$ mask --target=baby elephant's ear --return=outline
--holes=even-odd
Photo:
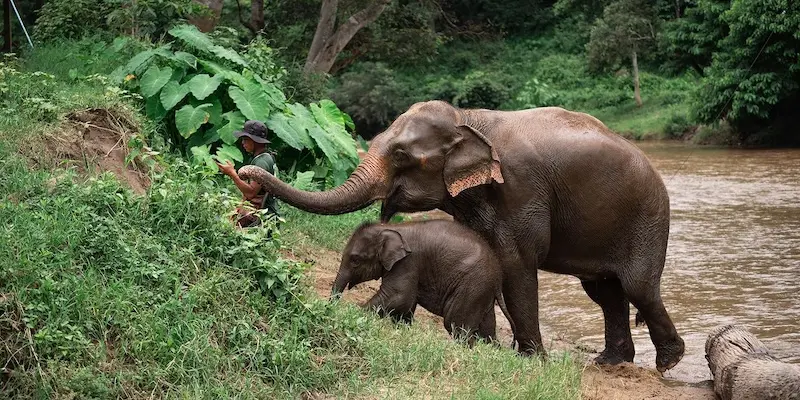
[[[388,229],[381,232],[379,240],[380,240],[380,262],[387,271],[390,271],[396,263],[406,257],[410,252],[409,248],[400,234],[394,230]]]

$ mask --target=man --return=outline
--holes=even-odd
[[[253,155],[248,164],[257,166],[275,175],[275,161],[273,157],[267,150],[266,145],[270,143],[267,137],[267,128],[261,121],[249,120],[244,125],[243,130],[234,132],[234,136],[241,139],[242,146],[246,152]],[[260,184],[254,181],[246,182],[239,177],[233,164],[228,161],[225,165],[217,163],[220,171],[231,178],[242,193],[245,200],[249,202],[255,209],[266,209],[277,219],[279,215],[276,199],[262,188]],[[261,221],[257,215],[238,206],[237,211],[237,225],[241,227],[251,227],[261,225]]]

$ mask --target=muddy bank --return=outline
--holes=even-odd
[[[596,355],[594,349],[586,348],[554,335],[544,325],[542,328],[548,350],[571,350],[581,355],[586,363],[583,373],[582,388],[582,397],[586,399],[607,400],[662,399],[679,400],[688,399],[711,400],[715,399],[710,382],[689,383],[663,379],[656,370],[637,366],[629,363],[616,366],[596,366],[589,361]],[[329,250],[299,245],[293,249],[285,251],[284,256],[312,263],[313,267],[308,275],[309,283],[320,297],[328,298],[340,261],[340,254]],[[345,292],[342,298],[346,301],[360,304],[366,301],[376,293],[380,285],[379,281],[369,281]],[[443,339],[449,340],[449,336],[442,325],[442,318],[432,314],[419,306],[415,315],[415,323],[431,324],[439,328]],[[499,340],[506,346],[510,345],[512,337],[510,326],[499,308],[495,307],[497,318]],[[447,218],[447,214],[438,212],[424,214],[418,213],[407,216],[411,219],[416,220],[440,217]]]

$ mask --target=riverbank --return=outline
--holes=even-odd
[[[689,399],[714,400],[714,395],[709,382],[698,382],[694,383],[663,379],[656,370],[628,363],[617,366],[598,366],[590,363],[597,351],[556,336],[544,339],[549,351],[556,353],[566,351],[575,354],[581,366],[581,398],[601,400],[612,399],[626,400],[643,399]],[[308,283],[313,286],[318,296],[327,299],[341,259],[339,253],[353,228],[363,220],[373,220],[377,218],[377,211],[370,209],[352,215],[334,216],[319,216],[288,208],[285,240],[289,249],[284,255],[288,258],[312,262]],[[365,302],[376,292],[380,285],[379,281],[369,281],[349,290],[343,295],[344,301],[359,304]],[[442,318],[419,308],[415,316],[415,323],[436,331],[442,340],[450,340],[442,325]],[[504,346],[509,346],[512,338],[511,328],[500,309],[496,307],[498,338]],[[403,215],[406,220],[451,219],[448,214],[435,210],[430,212]],[[546,336],[554,331],[543,327]]]

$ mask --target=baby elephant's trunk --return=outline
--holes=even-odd
[[[346,290],[349,284],[350,280],[350,274],[342,270],[339,270],[331,290],[331,298],[336,299],[340,298],[344,290]]]

